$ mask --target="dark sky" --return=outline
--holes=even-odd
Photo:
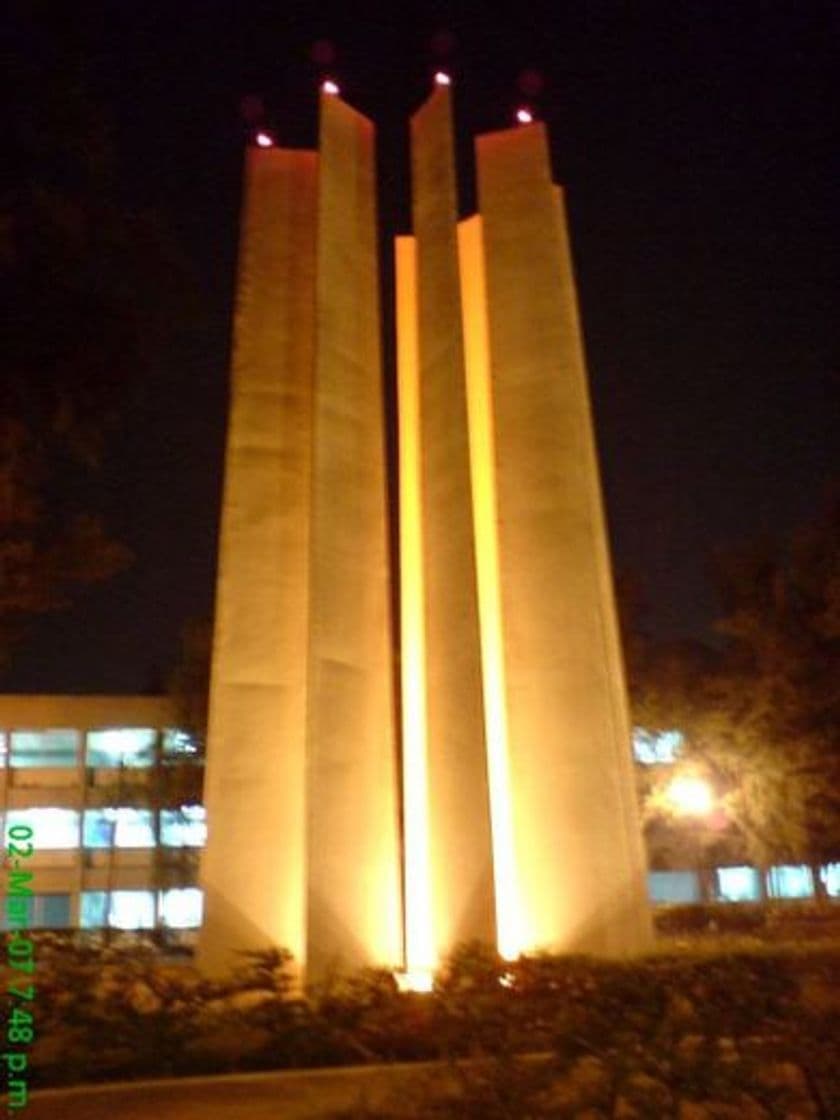
[[[566,187],[615,564],[643,581],[655,632],[662,636],[701,635],[714,614],[704,566],[711,551],[765,532],[786,530],[817,511],[838,461],[832,443],[837,407],[836,249],[832,114],[836,107],[840,5],[787,0],[633,4],[571,0],[551,5],[424,5],[422,17],[399,1],[386,6],[275,2],[88,2],[66,7],[73,24],[43,23],[43,33],[83,59],[92,95],[111,118],[126,195],[161,212],[193,264],[205,297],[202,327],[154,369],[94,487],[110,528],[137,553],[134,568],[81,598],[73,611],[37,622],[2,684],[6,690],[143,691],[160,686],[176,655],[182,623],[211,614],[243,137],[239,108],[242,95],[260,93],[281,143],[314,144],[317,73],[310,54],[315,40],[331,40],[345,97],[379,124],[383,228],[406,227],[406,116],[422,101],[434,63],[443,61],[454,75],[463,164],[470,134],[509,124],[523,70],[537,70],[545,84],[534,104],[551,131],[556,176]],[[430,49],[448,31],[451,54],[442,60]],[[470,207],[470,183],[465,181],[463,209]]]

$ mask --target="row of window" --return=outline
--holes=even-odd
[[[124,848],[155,848],[155,810],[127,807],[111,807],[87,809],[82,813],[74,809],[50,807],[7,810],[4,835],[8,844],[10,830],[17,825],[29,826],[33,830],[32,843],[35,851],[76,849],[82,847],[92,849]],[[204,807],[199,805],[183,805],[178,808],[159,810],[160,844],[167,847],[203,847],[206,837],[206,816]]]
[[[156,747],[159,737],[161,754],[164,763],[188,760],[198,755],[198,747],[193,737],[179,729],[125,728],[111,728],[85,732],[75,729],[54,729],[0,731],[0,766],[8,765],[14,768],[76,768],[82,759],[88,768],[147,767],[154,765]]]
[[[195,886],[155,892],[150,890],[83,891],[79,897],[78,927],[85,929],[110,928],[127,930],[150,929],[160,925],[173,929],[193,929],[201,926],[203,911],[203,891]],[[694,871],[659,871],[649,873],[649,893],[652,902],[699,902],[701,897],[698,874]],[[32,895],[27,928],[61,929],[75,926],[72,907],[73,896],[68,893]],[[758,872],[749,866],[716,869],[716,895],[719,901],[750,901],[758,898]],[[808,898],[813,896],[814,883],[810,869],[803,866],[774,867],[768,874],[768,891],[772,898]],[[840,897],[840,864],[835,863],[821,870],[829,896]],[[5,908],[0,907],[0,928],[7,928]]]
[[[653,903],[697,903],[703,899],[699,873],[692,870],[671,870],[649,872],[649,897]],[[757,901],[762,897],[759,870],[749,866],[717,868],[714,874],[714,893],[716,900],[726,902]],[[789,899],[806,899],[815,897],[814,873],[810,867],[803,865],[784,865],[771,868],[766,875],[766,893],[770,898]],[[820,868],[820,876],[828,897],[840,897],[840,863],[833,863]]]
[[[91,768],[148,767],[154,764],[156,746],[159,735],[161,754],[164,762],[186,760],[199,754],[195,739],[186,732],[176,729],[165,729],[161,732],[151,728],[110,728],[84,732],[74,729],[57,729],[0,731],[0,766],[8,765],[14,768],[76,768],[83,756],[86,766]],[[637,727],[633,734],[634,755],[637,761],[645,764],[672,763],[677,759],[682,743],[682,735],[677,730],[653,733]]]
[[[174,929],[191,929],[201,926],[203,907],[203,890],[191,887],[154,892],[149,890],[84,891],[79,897],[78,927],[85,929],[110,928],[127,930],[151,929],[158,925]],[[74,927],[71,894],[35,894],[29,898],[28,929],[61,929]],[[0,928],[7,929],[8,925],[4,907]]]

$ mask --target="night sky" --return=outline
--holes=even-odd
[[[615,567],[641,581],[659,637],[703,636],[715,612],[705,565],[711,552],[765,532],[785,531],[818,511],[838,465],[832,439],[837,409],[836,210],[832,112],[836,107],[840,5],[807,2],[610,4],[574,0],[553,5],[426,5],[416,18],[407,5],[261,3],[83,2],[40,24],[43,40],[83,59],[91,94],[112,120],[122,188],[136,203],[159,210],[194,267],[204,299],[201,327],[159,362],[128,414],[91,492],[114,534],[137,554],[133,568],[81,597],[72,611],[36,622],[2,683],[6,691],[146,691],[161,688],[177,654],[179,631],[187,619],[211,616],[244,129],[239,108],[244,95],[259,94],[280,143],[314,146],[318,70],[312,59],[313,42],[330,40],[344,96],[379,125],[383,228],[387,236],[407,228],[406,116],[424,99],[432,70],[442,63],[454,76],[462,164],[468,165],[469,134],[507,126],[519,101],[522,71],[535,71],[543,86],[533,103],[551,130],[555,176],[566,188]],[[463,212],[472,206],[470,177],[465,173]]]

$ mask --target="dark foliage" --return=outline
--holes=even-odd
[[[453,956],[430,996],[400,992],[390,973],[372,970],[335,980],[303,996],[296,991],[287,954],[250,954],[237,974],[223,983],[205,981],[186,966],[163,962],[134,938],[107,947],[77,934],[74,938],[39,937],[40,1033],[33,1065],[42,1084],[117,1078],[431,1059],[449,1062],[448,1091],[403,1100],[394,1116],[574,1116],[576,1107],[615,1107],[620,1098],[646,1100],[644,1115],[669,1115],[674,1098],[735,1100],[745,1092],[755,1101],[793,1101],[806,1092],[823,1109],[834,1107],[837,1009],[831,986],[836,951],[664,955],[622,964],[575,957],[536,956],[506,963],[482,945],[465,945]],[[775,1069],[788,1088],[765,1083]]]

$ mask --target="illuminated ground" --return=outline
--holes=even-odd
[[[334,1112],[364,1103],[371,1107],[383,1103],[397,1090],[427,1082],[440,1068],[433,1065],[417,1064],[278,1073],[238,1075],[216,1078],[190,1078],[177,1081],[140,1082],[67,1090],[44,1091],[33,1096],[24,1114],[27,1120],[154,1120],[307,1120],[329,1116]]]

